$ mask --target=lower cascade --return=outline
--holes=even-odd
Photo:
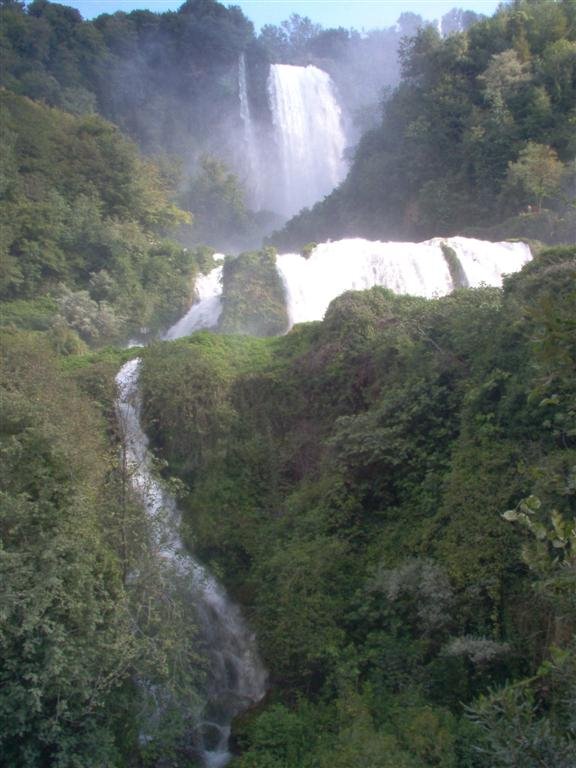
[[[221,292],[222,266],[217,266],[209,274],[199,278],[196,287],[198,300],[192,305],[187,313],[164,334],[164,340],[174,340],[191,334],[196,330],[215,327],[221,313]],[[224,258],[219,253],[214,258]]]
[[[189,713],[192,724],[191,746],[205,766],[217,767],[226,765],[231,756],[228,750],[231,723],[234,717],[263,697],[266,689],[267,675],[258,655],[255,638],[245,623],[237,606],[233,603],[217,580],[185,549],[179,534],[181,515],[174,498],[153,474],[148,439],[142,428],[140,419],[141,405],[139,382],[140,359],[136,358],[126,363],[116,377],[118,392],[116,408],[123,435],[125,456],[132,486],[147,512],[155,554],[167,567],[170,581],[178,585],[178,592],[193,601],[197,619],[201,650],[207,658],[208,671],[203,703],[198,712]],[[220,305],[218,296],[220,267],[198,281],[199,300],[186,316],[166,333],[165,339],[175,339],[203,328],[212,327],[218,320]]]
[[[181,515],[174,498],[153,474],[148,439],[141,426],[139,383],[140,358],[126,362],[116,377],[118,392],[116,408],[123,434],[125,455],[133,489],[146,509],[156,554],[168,566],[173,579],[195,604],[201,648],[208,660],[208,673],[203,706],[189,716],[193,726],[190,738],[195,754],[199,755],[205,766],[225,766],[231,757],[228,748],[231,724],[234,717],[261,699],[266,691],[267,675],[258,655],[255,638],[246,625],[239,610],[216,579],[184,548],[179,532]],[[346,291],[383,286],[400,293],[431,297],[445,295],[460,286],[501,285],[503,275],[518,271],[532,257],[529,247],[522,243],[493,243],[459,237],[444,240],[439,238],[421,243],[388,243],[354,239],[326,243],[316,246],[308,258],[296,253],[278,255],[277,268],[284,284],[290,324],[322,319],[330,301]],[[186,314],[164,334],[164,340],[173,340],[217,325],[221,311],[222,269],[220,265],[197,281],[197,300]]]
[[[454,278],[454,259],[468,287],[477,287],[481,285],[501,286],[503,275],[518,271],[531,257],[530,249],[525,243],[494,243],[461,237],[437,238],[419,243],[383,242],[360,239],[348,239],[320,244],[314,248],[308,259],[294,252],[277,256],[277,267],[284,283],[290,324],[322,319],[331,300],[349,290],[364,290],[376,286],[384,286],[400,294],[411,294],[430,298],[449,294],[454,288],[461,287]]]

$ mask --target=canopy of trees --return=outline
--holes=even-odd
[[[0,225],[2,229],[0,280],[0,297],[5,300],[33,299],[39,296],[67,297],[65,316],[85,340],[103,342],[144,327],[164,325],[188,306],[193,292],[193,279],[199,263],[194,254],[162,237],[190,219],[170,201],[169,183],[156,164],[142,158],[134,144],[122,136],[117,128],[96,115],[74,116],[5,91],[0,94],[0,140],[2,157]]]

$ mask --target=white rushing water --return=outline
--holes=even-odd
[[[303,207],[308,207],[324,197],[342,180],[345,174],[343,155],[346,143],[341,110],[336,98],[334,86],[329,74],[314,66],[299,66],[275,64],[271,66],[268,82],[268,92],[273,121],[274,137],[280,160],[280,179],[274,179],[274,188],[267,206],[285,216],[291,216]]]
[[[322,319],[330,302],[347,290],[363,290],[377,285],[387,287],[397,293],[430,297],[446,295],[455,288],[441,245],[446,244],[455,252],[470,288],[484,284],[498,286],[502,284],[502,275],[518,271],[532,257],[529,247],[522,243],[495,243],[460,237],[443,239],[437,238],[421,243],[404,243],[371,241],[360,239],[349,239],[319,244],[307,259],[294,252],[277,256],[277,266],[284,285],[291,324]]]
[[[200,639],[209,664],[203,710],[190,714],[195,726],[190,736],[191,744],[206,766],[224,766],[229,760],[228,743],[232,719],[240,712],[261,699],[266,689],[266,673],[258,656],[255,639],[243,620],[239,610],[213,576],[185,550],[180,535],[181,516],[175,500],[153,473],[147,437],[142,429],[140,417],[141,407],[139,380],[140,359],[133,359],[122,367],[116,378],[118,393],[116,408],[123,435],[125,458],[133,488],[146,510],[149,522],[153,548],[158,558],[170,567],[175,581],[186,586],[187,597],[193,600],[199,625]],[[199,279],[197,288],[199,300],[184,317],[166,333],[165,338],[175,339],[201,329],[215,326],[220,313],[221,266]]]
[[[201,275],[196,282],[196,290],[197,300],[183,317],[172,326],[163,336],[163,340],[174,340],[191,334],[196,330],[215,327],[218,322],[222,310],[221,297],[222,266],[218,266],[207,275]],[[219,260],[225,257],[221,254],[215,254],[213,258]]]

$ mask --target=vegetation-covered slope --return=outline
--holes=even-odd
[[[572,653],[557,652],[555,665],[536,673],[553,648],[566,649],[575,630],[573,533],[562,543],[542,543],[553,528],[574,517],[575,319],[576,251],[572,248],[544,253],[503,289],[463,290],[438,301],[396,296],[382,289],[346,294],[332,304],[324,322],[297,327],[283,339],[257,340],[204,335],[147,350],[142,380],[149,428],[170,465],[188,484],[187,508],[190,540],[206,559],[222,570],[228,585],[247,605],[274,683],[270,706],[240,729],[238,737],[246,751],[240,766],[357,766],[360,754],[374,766],[504,766],[513,754],[521,765],[532,766],[553,748],[557,766],[570,766],[576,752],[569,703],[576,683]],[[533,526],[541,549],[522,556],[521,545],[531,537],[501,514],[535,495]],[[480,703],[478,697],[507,682],[516,685]],[[475,706],[477,725],[464,718],[463,704]],[[529,736],[524,744],[515,732],[521,718]],[[497,734],[488,723],[501,718]]]
[[[252,25],[238,8],[227,8],[214,0],[187,0],[178,11],[158,14],[143,10],[126,13],[103,14],[93,21],[84,21],[77,10],[63,4],[37,0],[26,4],[17,1],[1,3],[0,53],[3,63],[1,85],[18,93],[79,114],[98,112],[115,123],[148,151],[181,155],[195,153],[215,128],[220,139],[225,135],[224,126],[236,102],[235,71],[239,55],[254,35]]]
[[[113,376],[130,351],[96,358],[67,358],[69,370],[64,371],[62,359],[49,349],[44,334],[1,331],[2,364],[0,370],[0,532],[2,544],[0,552],[0,763],[25,768],[134,766],[159,747],[166,756],[177,741],[180,712],[164,710],[165,717],[155,723],[147,719],[150,710],[145,688],[138,680],[165,688],[184,713],[195,703],[200,666],[194,651],[194,619],[158,596],[166,593],[164,566],[152,552],[149,529],[141,503],[131,496],[125,465],[103,415],[114,416],[109,411],[114,393]],[[144,728],[148,734],[147,746],[138,740]]]
[[[576,762],[575,573],[576,441],[576,250],[570,247],[545,252],[499,289],[462,290],[437,301],[395,296],[382,289],[344,295],[332,304],[324,322],[299,326],[280,339],[206,333],[143,350],[144,401],[148,432],[184,492],[185,536],[245,607],[272,676],[269,699],[234,726],[238,768],[392,768],[572,768]],[[0,325],[0,763],[25,768],[141,768],[154,765],[191,766],[188,715],[197,705],[204,663],[196,656],[193,608],[169,600],[166,563],[152,553],[150,525],[130,486],[116,431],[114,374],[133,351],[110,349],[87,355],[86,349],[169,324],[189,304],[196,272],[210,265],[210,251],[192,253],[163,238],[188,218],[172,202],[176,177],[148,160],[99,112],[113,118],[148,150],[199,152],[219,140],[237,100],[237,57],[246,52],[249,77],[263,88],[268,52],[286,62],[325,59],[336,75],[339,56],[362,47],[358,38],[342,30],[319,30],[301,21],[266,30],[256,45],[251,25],[238,9],[207,0],[188,0],[176,14],[119,13],[86,23],[71,8],[43,1],[0,0],[0,52],[4,59],[0,95]],[[295,220],[278,241],[289,245],[345,234],[414,237],[480,227],[487,233],[573,241],[575,19],[573,2],[517,0],[474,28],[442,40],[429,28],[405,45],[403,85],[388,103],[382,125],[363,139],[347,182],[323,204]],[[282,289],[270,251],[225,261],[221,332],[270,336],[287,328]],[[204,218],[197,231],[230,236],[253,226],[240,185],[221,161],[206,157],[199,173],[182,187],[180,199]],[[145,694],[160,690],[167,696],[160,711]]]
[[[237,8],[227,8],[214,0],[184,2],[178,11],[158,14],[147,11],[105,14],[92,21],[85,21],[76,9],[43,0],[28,3],[4,2],[0,6],[0,85],[13,92],[77,115],[100,115],[113,122],[145,152],[159,158],[172,177],[171,183],[181,194],[181,206],[193,206],[197,226],[179,232],[185,243],[210,242],[221,247],[244,242],[254,224],[247,214],[244,187],[230,171],[230,163],[242,168],[238,138],[241,131],[237,89],[239,56],[255,40],[252,25]]]
[[[342,185],[312,209],[298,215],[270,241],[284,250],[298,248],[306,243],[349,235],[388,239],[422,239],[435,235],[444,236],[498,224],[511,217],[521,217],[494,231],[496,237],[525,235],[554,243],[576,241],[574,203],[576,176],[576,10],[571,0],[513,0],[490,18],[473,25],[465,32],[442,38],[431,25],[406,42],[402,53],[403,81],[385,105],[380,126],[363,137],[356,151],[349,175]],[[540,214],[542,203],[550,210]]]
[[[135,147],[113,125],[95,116],[77,117],[5,91],[0,93],[1,144],[2,148],[1,203],[2,257],[0,271],[0,299],[11,300],[52,296],[59,299],[62,319],[86,341],[99,343],[150,326],[166,325],[189,305],[195,274],[203,258],[162,237],[188,217],[170,201],[168,186],[155,164],[142,158]]]

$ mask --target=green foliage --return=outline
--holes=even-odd
[[[74,292],[65,290],[58,300],[60,312],[59,318],[64,325],[77,332],[79,336],[89,343],[96,344],[111,340],[118,336],[121,327],[119,318],[116,317],[111,307],[104,301],[98,303],[91,299],[88,291],[80,291]]]
[[[305,707],[300,707],[298,711],[292,711],[279,703],[268,708],[251,722],[241,735],[239,741],[242,748],[242,756],[238,763],[238,768],[275,768],[293,766],[312,766],[315,762],[310,753],[316,741],[315,723],[310,711]]]
[[[221,116],[229,112],[236,97],[234,80],[239,55],[254,38],[253,26],[236,7],[229,9],[215,1],[183,3],[178,11],[159,14],[143,11],[103,14],[93,21],[84,21],[78,11],[64,5],[38,0],[25,8],[16,2],[0,6],[0,53],[3,63],[0,85],[17,93],[77,114],[98,112],[114,122],[149,152],[168,153],[187,159],[217,134],[216,144],[225,145],[227,131]]]
[[[309,259],[317,245],[317,243],[312,242],[307,244],[302,248],[301,254],[304,258]]]
[[[288,318],[285,305],[284,289],[276,268],[276,252],[271,248],[263,251],[252,253],[244,253],[237,257],[228,257],[224,262],[222,312],[218,326],[221,333],[240,333],[256,336],[272,336],[281,334],[288,328]]]
[[[153,551],[150,527],[139,499],[131,497],[128,472],[108,434],[102,414],[113,418],[114,377],[119,363],[134,355],[134,351],[110,350],[84,358],[59,358],[47,348],[45,335],[12,330],[2,332],[3,363],[1,372],[0,569],[1,720],[0,749],[6,764],[28,766],[130,766],[140,755],[138,736],[145,730],[152,750],[160,747],[165,756],[180,744],[187,726],[181,714],[198,706],[198,689],[204,671],[195,651],[195,616],[188,598],[188,588]],[[157,697],[163,695],[163,711],[159,713]]]
[[[539,671],[535,678],[524,683],[510,686],[480,699],[469,711],[469,717],[479,728],[480,739],[476,748],[484,757],[486,764],[498,768],[513,765],[520,765],[532,768],[543,765],[553,765],[559,768],[568,768],[573,764],[576,751],[576,723],[574,717],[574,703],[576,699],[576,676],[574,646],[564,651],[553,650],[552,657]],[[543,716],[542,710],[548,712],[547,716]]]
[[[453,286],[456,288],[468,288],[468,282],[464,271],[455,251],[446,243],[441,243],[441,248],[445,259],[448,265]]]
[[[289,18],[277,26],[268,24],[263,26],[260,36],[260,41],[265,47],[274,61],[283,61],[290,63],[305,56],[308,48],[313,47],[321,31],[321,26],[312,22],[308,17],[303,17],[294,12]]]
[[[573,181],[568,182],[576,155],[574,55],[575,37],[572,4],[566,0],[550,0],[544,3],[522,0],[501,6],[492,18],[479,20],[465,31],[441,38],[434,26],[413,30],[400,48],[404,79],[385,104],[380,122],[360,140],[346,181],[323,201],[293,218],[282,231],[271,236],[270,243],[282,249],[298,250],[307,242],[349,236],[404,240],[456,234],[473,227],[478,236],[490,237],[490,228],[498,226],[498,237],[531,237],[551,243],[574,242]],[[528,204],[547,207],[546,216],[515,220]]]
[[[159,169],[139,156],[134,146],[120,135],[116,128],[97,117],[75,117],[37,104],[5,91],[1,95],[2,142],[7,153],[2,179],[2,268],[0,272],[0,297],[14,301],[23,300],[48,295],[59,297],[60,319],[89,342],[97,344],[150,327],[165,325],[189,304],[194,277],[204,257],[160,238],[162,234],[188,218],[170,202]]]
[[[41,297],[37,299],[27,300],[17,300],[9,302],[3,302],[0,314],[0,324],[3,326],[13,326],[19,329],[26,330],[45,331],[49,329],[52,324],[57,311],[57,303],[54,299],[47,297]]]
[[[392,710],[386,723],[377,725],[370,713],[370,696],[368,692],[360,693],[352,689],[345,689],[333,703],[312,705],[302,700],[291,710],[285,706],[276,704],[257,715],[241,735],[242,758],[238,760],[239,768],[326,768],[334,766],[341,768],[352,768],[360,763],[379,768],[421,768],[429,766],[455,767],[455,720],[445,711],[422,705],[415,701],[403,700]]]
[[[2,714],[2,756],[9,764],[26,766],[61,765],[105,766],[120,759],[113,724],[115,704],[129,680],[128,674],[138,651],[130,626],[130,616],[122,585],[119,559],[107,536],[115,510],[109,507],[105,480],[109,458],[102,437],[102,427],[89,403],[80,396],[74,386],[59,375],[52,359],[37,342],[17,335],[3,337],[4,362],[2,382],[2,511],[1,520],[2,616],[1,620],[2,684],[0,707]],[[42,370],[41,382],[36,378],[39,365]],[[125,712],[129,729],[132,714]]]
[[[191,233],[195,242],[208,243],[221,250],[235,248],[247,238],[253,225],[245,200],[245,191],[238,177],[220,160],[211,156],[205,156],[201,158],[197,175],[191,179],[181,196],[182,205],[194,214],[194,225]]]
[[[522,554],[522,536],[500,516],[532,491],[567,519],[572,497],[565,489],[573,450],[573,247],[543,251],[502,289],[463,289],[436,301],[397,296],[383,289],[345,294],[331,304],[323,323],[301,325],[277,340],[203,334],[146,350],[143,374],[145,413],[156,446],[190,489],[185,501],[187,536],[201,556],[219,570],[234,593],[245,604],[281,702],[265,707],[239,735],[243,752],[239,766],[356,766],[359,754],[371,765],[488,767],[492,758],[474,750],[482,741],[482,724],[466,725],[462,707],[492,689],[534,673],[554,642],[568,643],[572,625],[566,614],[552,621],[548,596],[533,592]],[[540,728],[557,728],[539,713]]]
[[[523,194],[541,210],[543,199],[554,197],[558,193],[565,170],[563,165],[559,160],[556,152],[550,148],[530,141],[521,152],[517,161],[509,163],[507,183],[511,186],[518,186]]]
[[[432,562],[406,561],[400,567],[388,570],[380,568],[370,585],[370,590],[383,593],[389,605],[402,613],[402,622],[404,629],[414,631],[418,634],[427,635],[441,631],[451,624],[451,611],[454,598],[450,583],[443,571]]]
[[[279,339],[204,334],[143,350],[144,419],[166,470],[185,481],[184,538],[223,578],[247,610],[272,677],[272,696],[237,729],[242,768],[456,768],[490,768],[514,764],[571,766],[575,749],[573,472],[576,431],[574,247],[545,251],[500,290],[462,290],[436,301],[397,296],[383,289],[348,293],[331,304],[323,323],[308,324]],[[183,582],[150,551],[150,528],[103,418],[114,424],[114,372],[136,352],[108,348],[87,355],[86,348],[167,325],[190,301],[195,273],[212,265],[207,249],[191,252],[161,238],[188,218],[169,201],[177,181],[174,168],[146,161],[97,110],[113,118],[145,147],[187,153],[199,169],[180,189],[197,222],[191,237],[235,245],[254,230],[240,181],[230,171],[222,136],[236,102],[237,56],[246,51],[249,77],[264,79],[267,44],[283,59],[336,56],[378,46],[381,37],[320,29],[298,17],[253,41],[253,30],[240,11],[209,0],[188,0],[177,13],[113,14],[85,24],[74,9],[38,0],[28,5],[0,2],[2,70],[1,146],[3,347],[0,591],[2,757],[14,766],[103,766],[186,761],[182,740],[205,671],[195,652],[194,614]],[[569,197],[574,153],[574,11],[570,2],[520,0],[462,33],[443,38],[428,27],[403,44],[404,82],[386,106],[381,125],[362,138],[348,180],[323,203],[292,222],[283,238],[300,244],[340,234],[423,236],[492,224],[491,231],[572,243],[575,214]],[[270,335],[284,332],[288,321],[271,251],[227,259],[221,332]],[[420,21],[406,13],[389,39],[416,32]],[[457,259],[443,248],[455,285],[464,286]],[[206,146],[218,146],[227,162],[200,154]],[[531,202],[551,209],[528,214],[522,209]],[[163,698],[160,715],[147,689]]]

